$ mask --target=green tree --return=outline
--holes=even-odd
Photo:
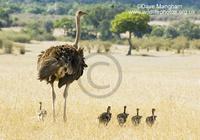
[[[53,5],[48,7],[47,9],[47,13],[49,14],[53,14],[60,15],[67,14],[67,12],[66,8],[65,8],[63,3],[56,3]]]
[[[175,53],[179,53],[178,54],[182,52],[183,55],[184,53],[184,49],[188,48],[189,47],[189,43],[186,37],[182,36],[180,36],[174,39],[174,44],[171,46],[178,51]]]
[[[100,22],[100,24],[98,28],[98,30],[99,30],[101,34],[100,34],[99,38],[104,41],[110,39],[112,36],[112,34],[110,30],[109,30],[111,26],[110,25],[110,21],[108,20],[102,20],[104,21]]]
[[[41,13],[45,12],[45,8],[43,6],[36,3],[34,3],[32,4],[27,6],[26,8],[26,12],[36,14],[43,14]]]
[[[178,35],[179,37],[179,34],[177,30],[172,26],[167,26],[164,31],[164,33],[163,37],[166,38],[171,38],[172,39],[177,37]]]
[[[12,22],[12,20],[10,20],[10,18],[9,14],[5,11],[1,9],[0,10],[0,19],[4,21],[5,23],[4,25],[1,21],[0,23],[0,27],[6,26],[10,26]]]
[[[39,23],[31,23],[25,27],[22,31],[25,33],[29,34],[32,39],[36,38],[38,35],[42,35],[43,33],[41,29],[40,30],[39,26],[40,28]]]
[[[159,25],[157,26],[153,26],[153,27],[152,31],[150,35],[153,36],[162,37],[164,33],[164,27]]]
[[[129,39],[128,37],[129,47],[130,45],[127,55],[131,55],[132,45],[131,41],[131,37],[134,32],[139,31],[143,32],[147,30],[148,28],[148,24],[150,17],[149,15],[145,14],[131,14],[127,12],[124,12],[120,14],[115,16],[115,19],[111,21],[112,28],[110,30],[113,32],[118,32],[122,33],[129,32]]]
[[[55,28],[63,28],[64,30],[65,35],[72,33],[73,27],[73,20],[72,20],[67,17],[62,18],[60,21],[58,20],[57,19],[53,26]]]
[[[184,36],[188,39],[190,40],[193,39],[199,39],[200,37],[200,29],[198,25],[189,21],[190,20],[182,20],[184,21],[180,21],[177,28],[178,28],[178,31],[180,35]]]
[[[192,49],[196,49],[200,50],[200,39],[196,40],[198,39],[193,39],[195,40],[190,41],[190,46]]]
[[[6,4],[6,8],[5,6],[4,9],[7,13],[11,14],[14,13],[21,13],[22,8],[20,4],[14,3],[13,3]]]
[[[48,20],[43,23],[43,28],[46,33],[51,33],[53,28],[53,24],[54,24],[52,21]]]
[[[119,7],[115,8],[112,8],[111,5],[101,4],[92,4],[94,5],[87,6],[85,7],[85,11],[89,14],[83,18],[83,25],[88,26],[86,27],[91,27],[93,33],[94,32],[97,38],[97,33],[99,32],[101,33],[99,38],[103,40],[107,40],[110,39],[111,35],[112,35],[110,31],[110,22],[114,17],[116,15],[124,11],[124,9]]]

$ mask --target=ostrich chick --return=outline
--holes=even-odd
[[[126,110],[127,106],[124,106],[124,112],[117,115],[117,119],[120,126],[123,126],[124,125],[129,114],[126,113]]]
[[[110,113],[111,107],[109,106],[108,105],[107,112],[102,113],[98,118],[99,120],[99,124],[101,124],[101,123],[107,126],[108,123],[111,119],[112,113]]]
[[[147,117],[146,119],[146,123],[150,126],[152,126],[156,120],[156,117],[158,117],[154,115],[155,109],[153,107],[152,112],[152,116]]]
[[[139,108],[137,108],[136,111],[137,111],[137,115],[132,117],[132,119],[131,119],[133,124],[137,126],[137,124],[138,126],[141,120],[142,116],[139,116]]]
[[[42,109],[42,102],[39,102],[40,108],[36,113],[37,113],[38,121],[42,121],[40,120],[44,121],[45,116],[47,115],[47,111],[44,109]]]

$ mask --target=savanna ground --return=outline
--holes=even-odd
[[[55,88],[57,94],[56,103],[56,122],[54,123],[52,117],[52,102],[50,85],[48,85],[44,82],[37,81],[37,72],[36,68],[37,56],[41,51],[52,45],[63,44],[63,42],[35,42],[25,46],[28,51],[25,55],[0,55],[0,125],[0,139],[80,139],[199,139],[200,135],[200,52],[194,51],[186,51],[185,55],[177,55],[172,52],[158,52],[150,51],[146,57],[139,55],[147,52],[142,51],[132,56],[125,56],[128,47],[122,46],[117,49],[113,49],[112,54],[119,62],[121,66],[123,75],[122,82],[118,90],[112,96],[102,99],[97,99],[87,96],[81,89],[76,81],[69,87],[69,95],[67,99],[67,122],[63,123],[62,119],[63,107],[63,86],[61,89]],[[98,85],[105,85],[110,84],[110,88],[106,89],[96,89],[90,86],[87,80],[87,68],[81,79],[84,87],[93,94],[102,95],[113,89],[117,81],[118,73],[115,64],[109,59],[104,56],[96,56],[86,61],[89,67],[95,62],[104,61],[111,64],[108,66],[98,66],[93,69],[91,74],[93,82]],[[108,105],[111,105],[112,118],[107,127],[102,126],[98,127],[98,123],[97,118],[99,114],[106,111]],[[125,127],[119,127],[116,118],[117,114],[123,112],[123,105],[127,105],[127,112],[130,114]],[[40,122],[37,121],[36,112],[39,108],[39,101],[43,101],[43,107],[47,110],[48,114],[44,121]],[[157,120],[153,127],[146,126],[145,118],[151,114],[152,107],[156,109]],[[141,123],[138,127],[133,126],[131,122],[131,117],[136,114],[136,107],[140,107],[140,113],[143,117]]]

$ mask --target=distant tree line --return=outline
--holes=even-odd
[[[56,15],[63,15],[63,17],[59,19],[54,21],[50,19],[39,22],[34,21],[30,21],[23,25],[22,33],[29,35],[31,39],[42,40],[53,40],[57,39],[53,35],[53,29],[58,28],[62,28],[66,36],[71,38],[67,38],[70,42],[75,36],[76,32],[74,16],[75,12],[80,9],[88,13],[89,14],[82,19],[82,40],[101,39],[99,40],[105,41],[110,40],[108,41],[114,42],[120,40],[124,41],[119,34],[123,33],[128,32],[129,34],[128,42],[130,47],[127,54],[130,55],[132,49],[137,49],[140,47],[136,43],[132,44],[132,38],[143,38],[143,36],[147,37],[157,37],[159,41],[163,41],[162,39],[166,39],[164,41],[174,39],[175,42],[188,40],[200,39],[200,26],[188,20],[177,21],[170,25],[166,26],[151,26],[147,24],[150,20],[150,16],[145,14],[129,14],[126,10],[135,7],[130,4],[119,4],[113,1],[105,4],[83,4],[79,2],[74,2],[63,3],[63,1],[58,2],[50,1],[46,0],[40,1],[38,0],[30,4],[31,0],[26,0],[24,4],[21,0],[15,0],[15,2],[8,1],[7,3],[1,2],[0,5],[0,27],[7,27],[12,26],[12,24],[21,19],[15,18],[11,18],[10,14],[17,13],[31,13],[39,15],[50,15],[53,17]],[[154,39],[149,40],[149,42],[154,42],[154,43],[142,44],[143,48],[147,48],[147,50],[150,50],[152,44],[158,52],[160,50],[160,46],[164,46]],[[173,48],[177,48],[182,44],[176,44]],[[182,48],[187,48],[187,44]],[[141,42],[137,40],[136,42]]]
[[[159,26],[153,26],[153,28],[150,34],[150,36],[154,36],[167,38],[171,38],[171,39],[175,38],[179,36],[183,36],[187,38],[189,40],[196,39],[200,39],[200,26],[186,19],[186,20],[179,21],[170,25],[166,26],[162,26],[158,25]]]

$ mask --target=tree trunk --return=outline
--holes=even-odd
[[[131,32],[129,32],[129,36],[128,40],[129,44],[129,49],[127,55],[131,55],[132,46],[131,41]]]
[[[116,33],[116,34],[118,38],[118,39],[122,40],[121,39],[120,33]]]

